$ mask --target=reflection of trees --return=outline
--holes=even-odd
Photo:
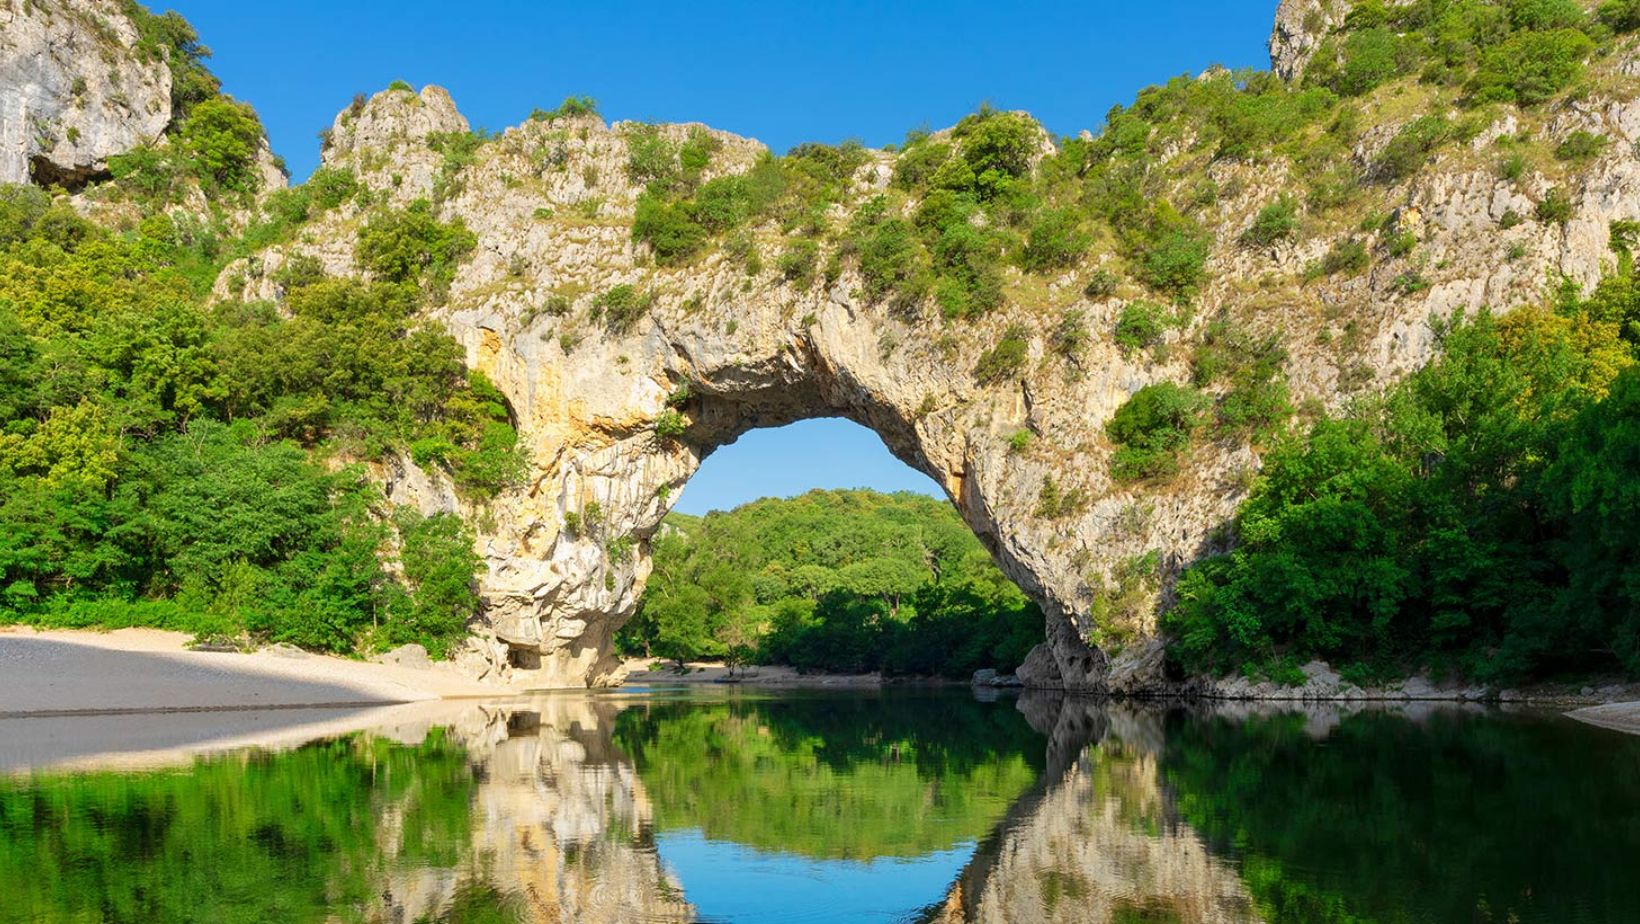
[[[164,771],[133,775],[105,772],[0,779],[0,921],[324,921],[342,909],[357,915],[374,900],[383,877],[396,869],[454,867],[464,850],[475,781],[463,747],[438,731],[411,747],[364,735],[353,735],[282,753],[251,752],[198,760],[187,773]]]
[[[572,921],[603,924],[692,920],[692,911],[660,870],[648,830],[649,808],[633,772],[609,744],[611,706],[577,696],[501,708],[469,706],[425,724],[374,729],[279,752],[246,752],[196,759],[187,768],[141,773],[96,772],[0,778],[0,922],[303,922]]]
[[[1640,892],[1635,889],[1636,858],[1640,858],[1640,817],[1633,785],[1640,776],[1640,740],[1614,735],[1595,738],[1577,723],[1493,716],[1479,719],[1456,710],[1438,710],[1417,721],[1379,711],[1340,716],[1319,729],[1313,717],[1298,713],[1169,721],[1162,766],[1180,813],[1219,851],[1234,855],[1263,915],[1275,922],[1390,921],[1640,921]]]
[[[658,830],[700,828],[707,837],[762,849],[829,859],[924,855],[983,837],[1039,773],[1040,739],[1012,711],[949,696],[922,696],[905,692],[881,696],[828,696],[636,705],[616,720],[616,739],[634,762],[653,803]]]

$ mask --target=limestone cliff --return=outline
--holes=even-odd
[[[704,457],[749,430],[817,416],[843,416],[873,429],[896,456],[936,479],[1013,580],[1045,605],[1049,646],[1027,671],[1033,684],[1099,687],[1155,683],[1161,662],[1153,645],[1154,616],[1138,614],[1115,663],[1096,643],[1114,636],[1087,616],[1114,564],[1158,548],[1167,574],[1209,549],[1259,462],[1248,445],[1225,439],[1193,451],[1177,480],[1137,489],[1111,480],[1105,421],[1146,383],[1189,379],[1181,349],[1128,353],[1099,335],[1069,375],[1048,352],[1052,325],[1061,311],[1079,306],[1095,331],[1108,330],[1135,291],[1085,296],[1081,280],[1114,258],[1096,248],[1080,265],[1046,280],[1012,277],[1006,309],[956,325],[871,302],[850,260],[833,282],[807,288],[716,251],[682,267],[662,267],[630,231],[641,184],[628,174],[637,126],[578,114],[526,121],[478,148],[470,163],[449,163],[428,142],[468,127],[443,89],[381,92],[338,116],[323,156],[395,204],[433,198],[444,218],[462,218],[480,242],[436,315],[467,348],[469,361],[506,392],[531,453],[529,482],[484,511],[487,613],[471,658],[551,684],[610,684],[620,678],[609,639],[635,606],[649,569],[645,544]],[[1600,275],[1611,220],[1640,216],[1640,108],[1627,101],[1624,78],[1637,66],[1632,44],[1599,65],[1593,93],[1529,113],[1505,107],[1470,141],[1441,151],[1409,179],[1379,184],[1351,215],[1314,222],[1300,239],[1254,248],[1237,242],[1255,213],[1292,182],[1284,160],[1209,158],[1197,173],[1217,191],[1200,216],[1214,237],[1192,324],[1166,338],[1183,349],[1215,317],[1284,337],[1294,398],[1333,408],[1424,363],[1436,345],[1428,319],[1460,309],[1503,308],[1539,298],[1546,272],[1591,284]],[[253,296],[279,298],[272,274],[292,252],[316,256],[331,273],[354,274],[353,241],[364,212],[344,207],[305,232],[302,241],[227,272]],[[1547,145],[1583,129],[1618,141],[1578,171],[1549,163],[1510,183],[1498,178],[1487,145],[1532,125]],[[1361,275],[1304,280],[1302,270],[1358,234],[1353,217],[1377,208],[1418,245],[1416,259],[1386,255]],[[1350,157],[1366,171],[1420,104],[1444,105],[1418,88],[1362,101],[1363,130]],[[1276,66],[1293,75],[1335,18],[1316,4],[1284,3],[1272,45]],[[973,376],[976,360],[1015,323],[1029,331],[1029,360],[1019,381],[983,386]],[[674,143],[706,130],[715,151],[703,178],[749,171],[765,150],[755,141],[681,124],[658,129]],[[895,153],[870,151],[828,219],[836,227],[891,181]],[[649,307],[628,331],[599,323],[597,296],[619,285],[633,285]],[[1556,186],[1568,191],[1572,214],[1563,222],[1520,221]],[[1077,510],[1046,513],[1040,500],[1048,487],[1087,499]],[[389,489],[424,504],[426,492],[400,492],[410,482],[436,483],[401,466]],[[681,436],[659,435],[655,425],[676,406],[689,426]],[[755,229],[752,247],[776,254],[781,231],[770,224]],[[1186,137],[1173,146],[1176,162],[1193,157]],[[1009,439],[1023,430],[1034,435],[1023,451]],[[447,489],[433,506],[460,505]]]
[[[76,186],[105,172],[107,158],[158,138],[172,119],[171,74],[162,58],[137,52],[138,32],[117,0],[8,0],[0,3],[0,182],[18,183],[30,181]]]

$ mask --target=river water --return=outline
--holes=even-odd
[[[544,696],[495,702],[426,704],[320,717],[227,746],[206,743],[81,756],[0,775],[0,922],[819,922],[1554,922],[1640,922],[1640,739],[1550,716],[1447,707],[1263,709],[1117,704],[1038,694],[981,699],[966,691],[764,692],[711,689]]]

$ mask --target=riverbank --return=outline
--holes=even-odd
[[[1580,721],[1606,728],[1631,734],[1640,735],[1640,701],[1632,702],[1614,703],[1577,709],[1566,714],[1571,717]]]
[[[623,686],[656,686],[713,684],[784,688],[815,687],[844,688],[872,688],[886,685],[880,673],[854,674],[802,673],[788,666],[751,665],[730,670],[720,662],[698,661],[685,663],[681,669],[673,662],[658,658],[628,659],[625,665],[627,673]]]
[[[184,633],[134,628],[106,632],[0,627],[0,717],[275,709],[377,705],[452,698],[505,695],[509,690],[473,681],[446,664],[433,663],[415,666],[357,661],[283,648],[246,653],[193,651],[187,647],[192,637]]]

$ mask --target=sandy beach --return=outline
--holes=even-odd
[[[1623,702],[1582,708],[1571,711],[1567,715],[1580,721],[1606,728],[1631,734],[1640,734],[1640,702]]]
[[[471,681],[443,664],[414,668],[293,652],[218,653],[187,650],[187,634],[145,629],[106,631],[43,631],[10,626],[0,630],[0,772],[42,767],[137,766],[172,763],[194,755],[246,746],[273,747],[295,743],[440,709],[442,701],[506,698],[516,691]]]
[[[468,696],[495,696],[509,692],[465,678],[447,666],[435,664],[423,669],[358,661],[309,653],[241,652],[201,652],[188,650],[189,634],[148,629],[125,629],[108,632],[52,631],[12,628],[0,630],[0,716],[233,709],[260,709],[393,703]]]

